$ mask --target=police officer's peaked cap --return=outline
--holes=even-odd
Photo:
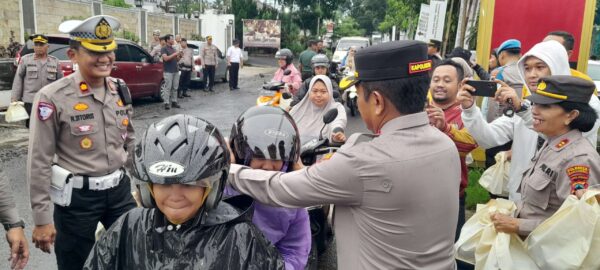
[[[82,21],[80,20],[71,20],[63,22],[59,26],[59,31],[63,33],[68,33],[73,41],[74,40],[79,41],[83,47],[91,51],[98,52],[108,52],[116,49],[117,45],[114,39],[114,31],[117,31],[120,26],[120,22],[114,17],[105,15],[97,15],[99,16],[94,16]]]
[[[48,43],[48,39],[45,35],[39,34],[35,34],[33,35],[32,35],[28,38],[31,40],[35,43],[41,43],[45,44]]]
[[[537,89],[531,96],[526,97],[534,103],[541,104],[553,104],[568,101],[582,103],[589,103],[591,97],[595,89],[595,84],[590,81],[568,75],[557,75],[553,76],[545,77],[539,80]]]
[[[432,61],[428,60],[427,49],[427,44],[420,41],[404,40],[384,43],[358,50],[355,55],[355,73],[351,76],[344,78],[340,83],[341,90],[346,89],[355,84],[361,81],[380,81],[424,76],[428,76],[428,72],[432,67]]]

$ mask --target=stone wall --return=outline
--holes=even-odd
[[[15,41],[20,42],[20,39],[23,34],[21,30],[20,15],[21,11],[20,0],[3,0],[2,3],[2,7],[0,10],[0,45],[7,46],[9,42],[10,36],[10,31],[14,31]]]
[[[85,3],[61,0],[36,0],[36,33],[53,34],[59,33],[57,28],[63,21],[71,19],[83,19],[92,16],[91,3]]]
[[[169,15],[157,14],[152,14],[148,13],[147,18],[147,34],[148,40],[152,40],[152,32],[156,29],[160,30],[161,35],[169,34],[173,34],[173,17]]]
[[[183,37],[187,39],[192,39],[192,34],[197,34],[198,32],[198,23],[196,20],[188,19],[179,19],[179,34]]]
[[[103,14],[112,16],[116,18],[120,21],[121,25],[120,29],[117,36],[122,37],[123,30],[130,32],[135,34],[138,39],[140,39],[140,13],[135,10],[113,7],[105,5],[103,7]]]

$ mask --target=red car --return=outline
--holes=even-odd
[[[133,98],[152,97],[160,101],[160,88],[163,81],[163,63],[155,61],[142,47],[131,41],[117,38],[116,40],[118,45],[115,55],[116,57],[111,76],[122,79],[127,83]],[[47,35],[49,42],[49,47],[48,54],[54,56],[60,60],[60,67],[66,77],[78,68],[69,59],[67,54],[69,39],[68,35],[59,34]],[[29,40],[16,57],[15,63],[19,62],[22,55],[33,53],[33,43]]]

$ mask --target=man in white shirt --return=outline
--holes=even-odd
[[[238,73],[240,68],[243,68],[243,62],[242,51],[239,47],[239,40],[233,40],[233,46],[229,47],[226,54],[227,58],[227,63],[229,70],[229,84],[230,90],[238,90]]]

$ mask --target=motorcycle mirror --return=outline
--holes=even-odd
[[[338,114],[338,110],[335,108],[333,108],[326,112],[324,116],[323,115],[323,120],[324,124],[320,132],[319,133],[319,140],[322,140],[322,132],[326,125],[334,121],[336,118]]]
[[[287,76],[291,74],[291,70],[285,70],[284,72],[284,76]]]
[[[338,114],[338,110],[335,108],[333,108],[326,112],[324,116],[323,115],[323,120],[324,124],[328,124],[334,121],[336,118]]]
[[[283,92],[282,95],[283,99],[288,99],[292,98],[292,95],[288,92]]]

